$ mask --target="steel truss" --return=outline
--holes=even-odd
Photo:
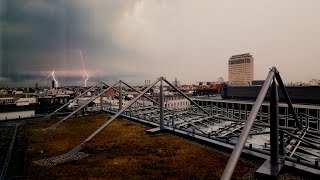
[[[298,117],[294,111],[289,97],[285,89],[279,73],[274,66],[270,71],[258,97],[246,121],[242,119],[237,115],[215,106],[205,107],[200,106],[176,88],[164,78],[160,77],[142,92],[140,92],[122,81],[118,82],[118,88],[115,88],[116,84],[111,87],[122,96],[122,84],[130,88],[139,93],[139,94],[124,107],[120,106],[122,102],[119,103],[119,108],[103,107],[103,111],[112,112],[115,114],[85,140],[69,152],[63,155],[64,159],[72,156],[81,150],[83,146],[97,135],[121,114],[131,118],[140,119],[158,125],[161,130],[168,129],[178,129],[193,134],[223,142],[236,145],[223,174],[222,179],[230,179],[233,171],[243,149],[245,148],[266,154],[270,154],[270,160],[271,164],[279,164],[280,159],[284,159],[301,163],[307,162],[308,166],[313,163],[317,169],[317,160],[320,156],[320,142],[318,138],[320,134],[307,127],[302,126],[301,119],[307,119],[303,114]],[[180,94],[190,101],[192,105],[189,111],[180,111],[169,109],[164,105],[164,94],[162,88],[164,82],[176,90]],[[295,120],[297,127],[293,128],[279,126],[278,100],[278,86],[287,101],[291,117]],[[272,91],[270,119],[256,119],[258,112],[271,83],[272,83]],[[160,82],[160,102],[156,101],[149,96],[144,94]],[[142,96],[154,103],[154,106],[143,106],[143,104],[137,104],[137,102]],[[213,114],[214,107],[220,114]],[[269,120],[270,124],[263,122]]]

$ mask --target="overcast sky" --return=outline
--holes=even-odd
[[[193,83],[199,81],[214,81],[221,77],[228,81],[227,61],[234,54],[251,53],[255,60],[255,79],[265,79],[269,67],[276,66],[281,73],[285,82],[298,81],[308,81],[314,78],[320,80],[320,0],[314,0],[203,0],[71,0],[0,0],[1,31],[0,84],[20,86],[33,85],[36,81],[42,86],[46,77],[53,69],[61,85],[79,85],[83,74],[80,49],[85,57],[84,62],[90,78],[90,84],[103,80],[110,83],[122,79],[134,84],[143,84],[145,79],[153,80],[159,76],[164,76],[171,81],[176,77],[183,83]]]

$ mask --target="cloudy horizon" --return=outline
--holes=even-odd
[[[145,79],[153,80],[162,75],[171,81],[176,77],[184,84],[188,84],[201,81],[216,81],[220,76],[228,81],[228,60],[232,55],[250,53],[254,58],[255,69],[254,76],[256,80],[265,79],[270,67],[277,66],[285,82],[308,81],[312,79],[320,79],[320,72],[318,68],[320,64],[320,23],[319,19],[320,15],[320,1],[312,0],[301,1],[297,0],[284,0],[280,1],[272,0],[256,1],[252,0],[232,1],[205,0],[201,1],[193,0],[125,0],[121,1],[111,0],[67,0],[59,0],[55,1],[47,0],[0,0],[1,33],[0,44],[0,86],[34,86],[35,83],[44,84],[47,76],[54,70],[57,77],[62,85],[80,85],[83,73],[80,51],[83,51],[86,70],[90,76],[89,86],[101,80],[110,83],[122,79],[133,84],[143,84]]]

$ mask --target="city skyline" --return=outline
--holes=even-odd
[[[145,79],[154,79],[162,75],[172,80],[176,77],[183,83],[189,84],[199,81],[211,81],[222,77],[228,81],[228,59],[235,54],[251,53],[255,58],[254,77],[258,80],[265,78],[270,67],[276,66],[287,83],[300,81],[308,82],[312,79],[320,79],[319,65],[320,53],[317,49],[320,45],[320,23],[318,19],[320,13],[317,8],[320,2],[316,1],[243,1],[239,2],[227,1],[133,1],[88,1],[82,0],[60,1],[41,1],[31,0],[24,2],[16,0],[0,1],[1,31],[0,45],[1,54],[0,83],[12,86],[32,86],[37,82],[41,83],[52,70],[63,84],[78,84],[83,76],[83,69],[79,52],[84,52],[86,59],[86,70],[90,76],[89,85],[102,80],[112,82],[122,79],[142,84]]]

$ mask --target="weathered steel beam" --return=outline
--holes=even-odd
[[[271,82],[274,76],[275,72],[274,73],[275,68],[272,68],[269,72],[265,82],[264,83],[253,107],[248,118],[239,138],[235,147],[231,155],[227,164],[221,177],[222,180],[227,180],[231,179],[233,173],[238,161],[241,154],[246,141],[249,134],[252,126],[267,93]]]

